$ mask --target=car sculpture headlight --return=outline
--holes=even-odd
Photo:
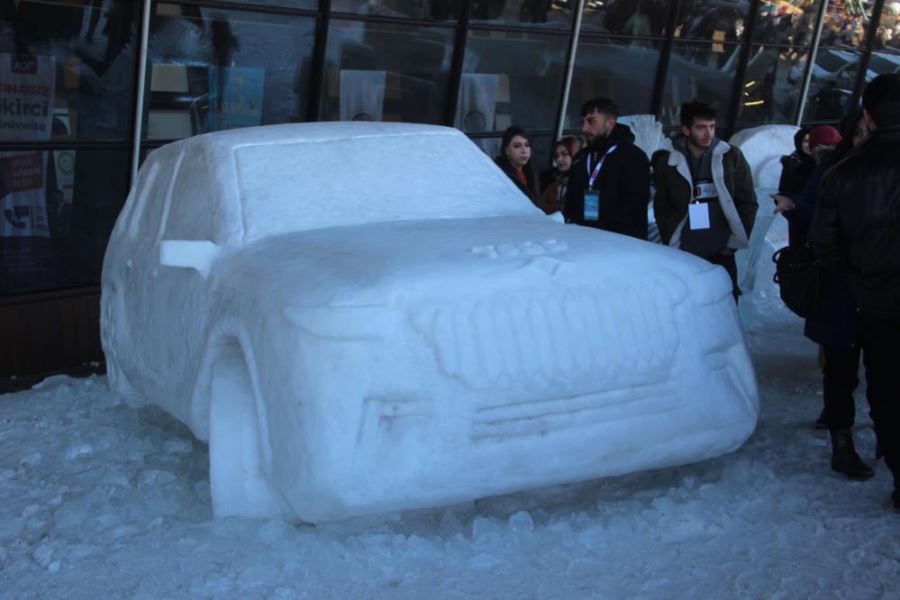
[[[654,244],[557,222],[538,211],[472,142],[453,128],[404,124],[319,123],[283,125],[213,133],[169,144],[148,155],[111,236],[103,267],[102,336],[111,387],[132,399],[161,406],[209,443],[212,501],[216,515],[281,516],[315,522],[360,514],[442,505],[490,495],[696,461],[734,450],[752,433],[758,408],[755,379],[725,272],[693,256]]]

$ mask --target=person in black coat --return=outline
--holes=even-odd
[[[784,195],[796,202],[797,197],[803,192],[816,165],[816,161],[812,154],[812,148],[809,142],[810,128],[801,126],[795,134],[794,138],[795,150],[792,154],[781,156],[782,169],[778,187],[778,194]],[[806,245],[805,232],[800,236],[793,223],[789,221],[789,241],[792,246],[796,244]]]
[[[804,335],[812,341],[821,345],[824,358],[823,377],[823,395],[824,407],[820,420],[829,429],[832,442],[831,468],[852,479],[868,479],[875,475],[855,451],[852,435],[856,409],[853,394],[858,385],[858,373],[861,354],[856,304],[850,288],[844,280],[827,270],[821,274],[819,297],[816,308],[805,320]],[[791,244],[806,244],[813,216],[818,200],[818,186],[825,173],[866,140],[868,132],[860,110],[844,119],[841,136],[829,139],[828,126],[818,126],[812,132],[810,145],[815,148],[820,161],[813,171],[805,188],[793,204],[786,199],[775,196],[777,205],[776,212],[782,212],[791,224]],[[819,138],[829,142],[837,139],[836,147],[832,151],[819,142]]]
[[[564,209],[565,222],[588,226],[645,240],[648,236],[648,210],[650,187],[650,164],[648,158],[641,149],[634,145],[634,136],[627,126],[617,123],[618,106],[609,98],[596,98],[583,104],[581,114],[583,119],[582,132],[588,140],[588,146],[579,152],[572,164]]]
[[[869,139],[828,171],[821,182],[810,236],[813,249],[829,270],[849,284],[859,311],[860,344],[864,359],[868,398],[879,450],[893,474],[894,486],[892,497],[894,508],[900,511],[900,371],[897,364],[897,353],[900,346],[900,198],[900,93],[900,74],[883,74],[873,79],[864,90],[862,103],[865,121],[870,131]]]

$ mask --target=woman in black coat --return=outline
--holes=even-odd
[[[819,302],[813,313],[806,319],[804,333],[810,340],[821,345],[824,354],[823,383],[824,410],[821,418],[829,429],[832,443],[831,468],[852,479],[869,479],[875,474],[864,462],[855,451],[852,435],[855,413],[854,391],[858,385],[858,374],[860,358],[859,329],[856,304],[848,284],[826,269],[821,271]],[[860,110],[846,118],[842,124],[842,136],[834,151],[824,154],[810,176],[804,191],[792,203],[776,194],[777,212],[782,212],[805,244],[817,200],[816,195],[819,182],[826,171],[865,141],[868,132]],[[800,242],[791,238],[791,244]]]

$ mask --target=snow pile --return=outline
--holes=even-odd
[[[7,597],[77,598],[90,597],[446,598],[717,597],[818,597],[893,598],[900,580],[900,524],[888,508],[890,476],[880,463],[874,480],[851,482],[829,471],[827,436],[810,428],[822,404],[815,346],[801,338],[801,324],[778,302],[769,264],[762,262],[759,289],[745,298],[758,325],[748,334],[761,385],[761,422],[751,440],[735,453],[698,464],[481,500],[441,509],[299,527],[279,521],[213,520],[208,492],[207,449],[176,422],[155,409],[133,410],[109,391],[104,378],[47,380],[34,390],[0,397],[0,588]],[[869,461],[874,454],[874,437],[861,400],[856,434],[861,455]]]

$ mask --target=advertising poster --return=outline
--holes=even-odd
[[[0,53],[0,141],[38,141],[50,139],[52,128],[55,76],[55,66],[53,57]],[[47,152],[0,152],[0,237],[49,237],[46,202]]]
[[[262,125],[264,69],[244,67],[216,67],[210,69],[209,75],[210,85],[209,118],[209,130],[213,131]]]

